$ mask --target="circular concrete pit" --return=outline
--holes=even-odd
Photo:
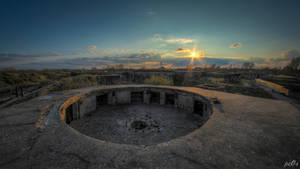
[[[189,92],[173,89],[154,87],[126,87],[124,88],[113,88],[97,90],[93,91],[88,94],[75,96],[69,99],[62,105],[60,114],[62,119],[71,127],[75,129],[81,133],[94,138],[105,141],[122,144],[141,145],[152,145],[164,142],[187,135],[202,126],[208,119],[212,112],[212,108],[210,103],[205,97]]]

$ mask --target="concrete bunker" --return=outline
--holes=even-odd
[[[212,107],[209,100],[202,96],[195,93],[185,91],[174,88],[150,87],[140,86],[142,87],[125,87],[98,89],[77,97],[71,98],[62,106],[61,117],[65,122],[73,128],[84,134],[98,139],[122,144],[145,145],[151,145],[167,141],[187,134],[197,129],[207,121],[212,112]]]
[[[71,121],[75,120],[80,119],[80,114],[79,110],[80,108],[80,104],[79,104],[76,102],[72,104],[67,107],[65,113],[65,121],[68,125],[69,123],[70,125]]]
[[[170,93],[166,93],[165,96],[165,104],[168,105],[174,105],[175,103],[175,94]]]
[[[71,105],[67,107],[66,112],[66,120],[65,120],[67,124],[70,124],[71,121],[73,121],[73,106]]]
[[[97,106],[105,105],[108,104],[108,94],[102,94],[97,96],[96,95],[96,100]]]
[[[158,92],[151,91],[150,94],[150,103],[153,104],[160,104],[160,93]]]
[[[144,101],[143,91],[139,91],[137,92],[131,92],[131,103],[134,104],[143,103]]]
[[[203,116],[203,114],[205,110],[204,111],[205,104],[203,102],[196,100],[194,102],[194,113],[199,114],[201,116]]]

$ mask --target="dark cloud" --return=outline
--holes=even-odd
[[[230,47],[230,48],[234,48],[241,47],[243,45],[240,43],[233,43]]]
[[[266,59],[259,57],[251,57],[249,60],[249,62],[253,62],[257,64],[262,64],[266,62]]]
[[[186,48],[177,48],[179,49],[175,49],[174,52],[177,53],[189,53],[190,51],[190,49]]]
[[[44,61],[26,62],[10,65],[20,69],[42,69],[46,68],[59,69],[65,68],[69,69],[74,68],[86,68],[96,66],[100,66],[114,64],[125,64],[123,65],[132,64],[137,64],[148,61],[155,61],[160,60],[161,56],[161,54],[156,52],[152,52],[146,53],[138,52],[140,53],[135,53],[121,57],[122,56],[109,56],[87,57],[76,58],[64,59],[57,59],[54,61]],[[6,66],[0,64],[0,67]]]
[[[161,54],[156,52],[150,52],[148,53],[135,53],[128,56],[122,57],[125,58],[132,58],[147,59],[159,59],[161,58]]]
[[[5,58],[9,59],[16,58],[33,58],[42,57],[57,56],[63,56],[59,53],[53,52],[49,52],[36,54],[32,54],[18,53],[1,52],[0,52],[0,58],[3,58],[1,59]]]
[[[19,67],[24,64],[28,64],[35,63],[42,58],[44,58],[56,56],[63,56],[59,53],[54,52],[50,52],[35,54],[15,53],[5,52],[0,52],[0,68],[9,67],[7,66]]]
[[[203,58],[202,60],[202,64],[205,65],[210,65],[214,64],[218,66],[227,65],[234,65],[243,64],[241,63],[245,62],[245,60],[235,59],[217,58]],[[201,61],[200,62],[201,64]]]

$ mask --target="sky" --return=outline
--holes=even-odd
[[[100,0],[0,0],[0,68],[13,67],[19,69],[70,68],[77,68],[100,67],[105,65],[120,64],[131,66],[159,66],[164,65],[176,67],[189,65],[192,53],[196,53],[197,58],[194,65],[209,65],[214,64],[219,66],[238,65],[248,61],[254,62],[257,67],[270,66],[285,66],[292,58],[300,56],[300,1],[294,0],[253,0],[249,1],[243,0],[183,0],[139,0],[135,1],[127,0]]]

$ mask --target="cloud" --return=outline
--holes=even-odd
[[[191,52],[191,50],[187,48],[178,48],[176,49],[163,52],[152,49],[145,49],[137,51],[120,49],[112,49],[90,50],[89,53],[94,54],[87,57],[72,56],[72,58],[62,57],[56,57],[55,60],[50,58],[53,56],[62,56],[61,54],[54,52],[50,52],[35,54],[0,52],[0,69],[8,66],[12,66],[18,69],[25,69],[62,68],[83,68],[94,67],[117,64],[136,66],[147,67],[161,66],[161,62],[165,65],[171,65],[175,67],[183,67],[190,64],[190,58],[184,57],[178,55]],[[254,62],[256,67],[268,66],[270,67],[287,65],[291,58],[300,57],[300,52],[296,50],[288,50],[281,53],[279,56],[268,59],[261,57],[252,57],[248,58],[242,57],[220,57],[207,55],[195,60],[194,65],[197,66],[214,65],[226,67],[226,65],[230,65],[228,67],[240,66],[243,62],[249,61]]]
[[[126,66],[131,67],[159,67],[162,65],[167,65],[170,67],[182,67],[186,66],[190,64],[190,58],[176,57],[173,53],[169,53],[151,52],[145,51],[143,52],[138,52],[132,53],[122,56],[110,56],[112,55],[104,56],[83,57],[77,58],[67,58],[69,59],[64,58],[53,60],[44,61],[38,60],[24,63],[15,63],[15,61],[12,62],[14,67],[18,69],[42,69],[46,68],[55,69],[60,69],[64,68],[69,69],[81,68],[98,67],[105,67],[106,65],[123,64],[126,68]],[[210,65],[214,64],[219,66],[231,64],[232,65],[236,65],[240,64],[244,62],[244,60],[219,58],[204,57],[200,60],[196,60],[194,65]],[[0,67],[7,67],[7,66],[0,64]]]
[[[190,39],[168,39],[166,40],[165,41],[165,42],[170,43],[178,43],[185,44],[194,42],[194,40]]]
[[[139,67],[154,68],[160,66],[160,62],[141,62],[139,63],[132,63],[126,64],[126,66],[131,67]]]
[[[280,56],[274,57],[267,60],[267,61],[272,62],[276,62],[276,63],[280,62],[289,61],[294,58],[299,57],[300,57],[300,52],[298,50],[292,49],[288,49],[290,50],[283,51]]]
[[[266,59],[261,57],[251,57],[247,60],[250,62],[253,62],[257,64],[264,64],[266,61]]]
[[[179,49],[175,49],[174,52],[177,53],[187,53],[191,52],[191,50],[187,48],[177,48]]]
[[[279,56],[275,56],[270,58],[250,58],[249,61],[254,62],[256,67],[273,67],[271,68],[278,67],[284,67],[289,64],[292,59],[295,58],[300,57],[300,52],[298,50],[292,49],[288,49],[290,50],[283,51]]]
[[[159,35],[161,34],[154,34],[152,38],[153,41],[162,41],[163,40],[161,36]]]
[[[290,49],[290,50],[285,51],[281,53],[281,56],[282,60],[290,60],[297,57],[300,57],[300,52],[299,51],[294,49]]]
[[[131,51],[126,49],[102,49],[98,50],[93,50],[89,51],[89,54],[93,55],[108,56],[118,56],[129,55],[127,54],[131,53]]]
[[[172,39],[168,39],[164,40],[161,36],[160,34],[154,34],[152,38],[153,41],[164,41],[168,43],[179,43],[184,44],[193,43],[194,41],[195,40],[189,39],[180,38]]]
[[[0,52],[0,69],[1,67],[3,68],[9,66],[15,66],[25,64],[34,63],[38,61],[39,60],[51,57],[62,56],[62,54],[55,52],[48,52],[36,54],[17,53],[4,52]]]
[[[234,43],[229,47],[231,48],[235,48],[243,46],[242,45],[242,44],[238,42],[239,43]]]
[[[36,54],[32,54],[20,53],[16,53],[4,52],[0,52],[0,57],[1,59],[5,58],[9,59],[22,58],[35,58],[42,57],[57,56],[62,56],[62,54],[55,52],[48,52]]]
[[[210,65],[214,64],[218,66],[231,65],[239,65],[243,63],[244,62],[246,61],[241,59],[221,58],[215,58],[205,57],[201,59],[201,63],[205,65]]]
[[[89,46],[88,49],[92,50],[96,49],[96,46]]]

